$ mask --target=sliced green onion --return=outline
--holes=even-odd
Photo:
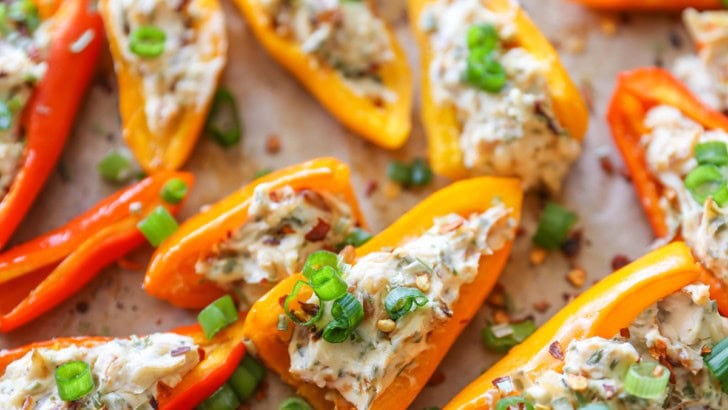
[[[661,399],[664,396],[670,376],[670,371],[665,367],[655,362],[643,361],[641,362],[632,364],[629,369],[625,378],[624,385],[625,392],[631,395],[641,398],[651,400]]]
[[[241,403],[232,387],[227,383],[225,383],[207,399],[197,406],[197,410],[236,410],[240,407]]]
[[[277,326],[277,330],[281,331],[285,331],[288,330],[289,324],[288,319],[289,321],[288,316],[284,314],[280,314],[278,320]]]
[[[728,148],[724,142],[718,141],[711,141],[695,145],[694,150],[694,154],[696,159],[700,165],[709,164],[720,166],[728,165]]]
[[[419,187],[427,185],[431,183],[433,179],[433,173],[429,165],[424,159],[420,158],[416,158],[413,162],[411,169],[411,184],[414,186]]]
[[[549,202],[541,214],[538,227],[536,233],[533,238],[533,242],[540,247],[549,250],[554,250],[559,248],[565,241],[570,230],[577,220],[577,215],[553,202]]]
[[[95,387],[93,376],[91,372],[89,364],[82,361],[72,361],[59,366],[56,370],[54,375],[60,398],[64,401],[75,401],[89,394]]]
[[[341,243],[336,246],[339,250],[344,248],[345,246],[350,245],[354,247],[358,247],[369,241],[373,236],[368,232],[360,228],[356,228],[351,231]]]
[[[490,93],[496,93],[501,91],[506,84],[507,74],[504,67],[494,58],[490,54],[487,50],[479,49],[472,49],[468,55],[466,68],[464,78],[467,83],[477,88]]]
[[[310,279],[313,275],[324,267],[328,266],[336,269],[338,265],[338,257],[335,253],[323,250],[319,250],[310,254],[306,260],[302,272],[305,277]]]
[[[269,174],[272,172],[272,169],[268,168],[264,168],[266,169],[261,169],[255,172],[254,177],[252,178],[256,179],[260,178]]]
[[[521,322],[502,325],[487,325],[482,331],[482,337],[485,347],[489,350],[496,352],[506,352],[516,345],[522,342],[536,330],[536,326],[532,320],[528,320]]]
[[[231,377],[228,381],[229,384],[241,402],[245,402],[251,398],[265,374],[265,368],[258,362],[247,354],[246,354],[240,364],[236,369]]]
[[[242,132],[242,124],[236,100],[233,94],[226,89],[221,88],[216,91],[207,120],[206,127],[207,132],[223,147],[229,147],[236,144],[241,140]]]
[[[314,291],[322,301],[326,301],[335,300],[345,295],[349,286],[336,269],[330,266],[325,266],[313,274],[310,279],[310,284]]]
[[[496,404],[495,410],[512,410],[521,409],[530,410],[534,410],[534,405],[524,398],[519,396],[512,396],[510,397],[501,398]]]
[[[22,23],[32,34],[40,25],[40,19],[37,8],[32,0],[17,0],[11,4],[8,10],[8,17],[15,22]]]
[[[608,406],[606,404],[602,403],[591,403],[583,406],[578,407],[578,410],[610,410]]]
[[[202,328],[205,335],[208,339],[212,339],[217,333],[238,320],[238,312],[234,302],[230,295],[225,295],[210,304],[199,313],[197,319]]]
[[[329,322],[325,327],[323,331],[323,336],[324,340],[330,343],[343,343],[351,334],[351,330],[347,321],[342,319],[336,319]]]
[[[145,218],[140,221],[137,225],[137,227],[146,238],[152,246],[157,247],[167,238],[173,234],[178,228],[177,222],[165,207],[160,205]]]
[[[711,353],[704,357],[704,361],[711,374],[720,382],[724,392],[728,393],[728,338],[724,338],[712,348]]]
[[[410,165],[400,161],[394,161],[388,162],[387,171],[387,176],[391,181],[395,182],[400,185],[406,187],[411,185],[412,181],[412,169]]]
[[[467,33],[467,43],[470,50],[478,48],[482,49],[488,52],[492,52],[498,45],[499,39],[497,29],[491,24],[476,24],[469,27]]]
[[[712,199],[721,207],[722,207],[728,203],[728,185],[724,184],[716,192],[712,194]]]
[[[350,329],[356,328],[362,320],[364,316],[364,311],[361,302],[351,294],[347,293],[344,296],[336,300],[332,306],[331,311],[333,317],[338,320],[339,319],[347,321]]]
[[[0,100],[0,130],[7,130],[12,127],[13,119],[13,114],[7,102]]]
[[[104,180],[114,183],[122,183],[130,180],[134,175],[134,168],[131,159],[122,153],[115,151],[110,151],[97,165],[97,170]]]
[[[407,287],[396,287],[389,292],[385,298],[384,302],[386,311],[392,320],[397,320],[408,313],[412,310],[426,305],[429,301],[429,300],[419,289]]]
[[[161,194],[162,199],[168,203],[173,204],[177,204],[181,202],[187,195],[188,187],[184,180],[177,178],[173,178],[166,182],[162,189]]]
[[[708,197],[713,195],[721,189],[725,184],[725,179],[719,168],[714,165],[700,165],[691,171],[686,177],[684,182],[687,189],[691,194],[695,201],[702,205]]]
[[[279,410],[313,410],[311,406],[304,400],[298,397],[290,397],[281,402],[279,406]]]
[[[319,302],[316,312],[310,319],[305,321],[298,319],[290,308],[290,303],[296,298],[298,294],[304,286],[311,288],[311,285],[305,281],[299,280],[294,286],[291,292],[284,300],[284,311],[294,323],[303,326],[310,326],[316,323],[323,316],[323,307],[319,296],[313,291],[313,295]]]
[[[165,50],[166,34],[162,29],[156,26],[148,25],[136,28],[129,37],[129,46],[131,51],[135,54],[143,58],[155,58],[160,56]]]

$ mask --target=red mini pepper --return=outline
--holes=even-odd
[[[181,179],[190,187],[194,178],[188,173],[166,171],[147,178],[110,196],[85,213],[74,219],[64,226],[28,242],[17,246],[0,255],[0,312],[0,332],[8,332],[38,317],[78,291],[102,269],[144,242],[145,238],[135,225],[154,209],[161,205],[174,213],[181,205],[164,203],[160,193],[166,182],[173,179]]]
[[[242,332],[243,318],[237,322],[223,330],[210,340],[205,337],[199,325],[193,325],[172,330],[175,333],[191,337],[201,350],[200,361],[193,369],[188,372],[174,388],[160,387],[156,398],[159,410],[171,410],[192,409],[209,397],[230,378],[244,355],[245,351],[242,341]],[[33,349],[41,348],[60,349],[72,346],[84,347],[88,348],[113,340],[106,337],[70,337],[50,340],[31,344],[11,350],[0,350],[0,378],[4,374],[8,365],[14,361],[19,359]]]
[[[73,125],[73,120],[80,106],[85,91],[93,76],[104,36],[101,18],[87,0],[66,0],[62,2],[56,1],[36,1],[42,20],[52,18],[50,30],[51,40],[46,61],[48,68],[40,82],[36,85],[30,100],[24,110],[22,117],[25,141],[25,148],[19,169],[7,193],[0,202],[0,249],[4,246],[28,210],[54,168]],[[81,48],[72,46],[83,38],[89,41]]]
[[[724,0],[575,0],[578,2],[594,8],[609,10],[615,10],[668,11],[677,11],[688,8],[705,9],[719,9],[726,6]]]

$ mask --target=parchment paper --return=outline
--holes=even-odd
[[[246,126],[243,144],[224,150],[203,136],[185,169],[196,173],[196,187],[180,216],[185,218],[250,181],[257,169],[280,167],[323,155],[332,155],[352,164],[354,183],[371,228],[377,232],[446,181],[439,178],[431,188],[415,192],[405,192],[392,201],[384,192],[386,163],[394,158],[405,159],[425,155],[425,143],[419,119],[419,107],[414,107],[415,129],[404,150],[385,152],[346,131],[280,67],[258,45],[230,0],[224,0],[231,47],[223,84],[235,93]],[[692,47],[676,16],[597,14],[565,0],[524,0],[525,8],[556,45],[574,80],[590,90],[594,111],[583,154],[569,176],[561,202],[579,213],[584,239],[581,254],[572,262],[588,272],[587,286],[610,272],[610,260],[619,253],[635,259],[649,248],[652,237],[630,183],[618,173],[622,167],[603,117],[618,71],[662,61],[669,65],[675,54],[691,52]],[[96,163],[111,149],[123,147],[116,101],[116,87],[111,68],[110,57],[106,56],[99,78],[91,90],[59,167],[13,240],[15,244],[59,226],[119,188],[101,181],[95,170]],[[194,315],[147,296],[141,289],[143,271],[126,271],[115,265],[104,271],[78,294],[50,313],[10,335],[0,336],[0,348],[15,347],[33,341],[68,335],[98,335],[123,336],[161,331],[195,321]],[[513,301],[515,319],[531,315],[541,324],[581,290],[571,287],[564,279],[570,265],[561,254],[552,254],[542,266],[530,266],[528,256],[539,199],[531,197],[524,213],[525,234],[518,239],[510,262],[500,281]],[[485,306],[455,344],[438,371],[444,378],[438,385],[425,387],[412,408],[444,404],[500,356],[485,352],[479,335],[489,315]],[[384,14],[394,24],[414,66],[418,67],[417,51],[409,29],[403,0],[381,0]],[[267,374],[267,399],[251,403],[254,409],[277,408],[279,401],[292,393],[271,373]],[[279,135],[282,145],[280,153],[271,156],[264,147],[268,135]],[[609,154],[617,171],[611,176],[600,167],[599,154]],[[128,258],[145,265],[152,251],[146,247],[131,254]],[[552,306],[542,314],[535,311],[531,304],[546,300]],[[377,181],[380,188],[367,198],[364,193],[371,181]]]

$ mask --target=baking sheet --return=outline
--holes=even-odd
[[[593,103],[592,121],[582,156],[570,174],[561,202],[580,214],[579,228],[584,236],[581,253],[569,263],[561,254],[551,255],[544,264],[533,268],[528,261],[530,241],[540,200],[530,196],[524,214],[525,233],[517,240],[510,262],[500,281],[512,299],[515,319],[531,316],[541,324],[581,290],[571,287],[564,278],[571,265],[581,267],[588,273],[587,286],[610,272],[611,259],[619,254],[635,258],[647,251],[653,239],[630,184],[619,172],[622,167],[603,117],[618,71],[663,61],[668,66],[676,54],[691,52],[691,45],[680,25],[678,16],[598,14],[564,0],[522,0],[527,11],[555,44],[575,81],[583,86]],[[223,83],[236,95],[246,127],[242,145],[223,150],[203,136],[185,169],[196,174],[197,183],[180,217],[185,218],[250,181],[257,170],[280,167],[323,155],[333,155],[352,165],[355,188],[371,228],[377,232],[446,181],[439,178],[431,188],[415,192],[404,192],[393,200],[385,192],[385,166],[392,159],[407,159],[425,154],[425,143],[416,106],[414,113],[414,132],[405,148],[392,152],[381,150],[346,131],[258,46],[230,0],[224,0],[230,45],[229,60]],[[96,164],[109,150],[123,148],[110,58],[106,56],[100,75],[91,90],[58,169],[15,236],[14,244],[59,226],[119,188],[102,181],[95,171]],[[0,336],[0,349],[58,336],[85,335],[123,336],[161,331],[194,322],[195,315],[147,296],[141,289],[143,271],[128,271],[114,265],[99,275],[84,290],[35,322],[11,334]],[[438,370],[440,382],[425,388],[411,408],[443,405],[500,356],[485,352],[480,340],[480,332],[490,314],[485,306],[458,340]],[[414,67],[418,57],[404,9],[405,0],[381,0],[383,14],[393,23]],[[253,409],[276,409],[280,400],[292,393],[274,375],[268,373],[266,400],[253,402]],[[265,140],[273,134],[282,140],[281,152],[273,155],[266,152]],[[147,248],[133,252],[128,258],[144,265],[152,252]],[[610,175],[600,165],[600,154],[610,156],[617,171]],[[533,310],[532,304],[547,300],[551,307],[541,314]],[[364,191],[375,180],[380,188],[367,198]]]

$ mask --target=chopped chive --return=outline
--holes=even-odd
[[[151,25],[147,25],[136,28],[129,37],[129,46],[131,51],[135,54],[143,58],[156,58],[163,54],[165,49],[166,33],[159,27]]]
[[[373,236],[368,232],[360,228],[356,228],[351,231],[341,243],[336,246],[340,250],[349,245],[354,247],[358,247],[369,241]]]
[[[241,403],[230,384],[229,383],[225,383],[207,399],[197,406],[196,410],[236,410],[240,407]]]
[[[228,382],[231,387],[240,401],[243,402],[247,401],[252,397],[260,382],[263,378],[265,374],[265,368],[248,354],[246,354],[241,362],[232,375]]]
[[[391,161],[387,167],[387,175],[389,179],[395,182],[400,185],[405,187],[410,185],[412,181],[411,180],[412,173],[411,166],[403,162],[399,161]]]
[[[704,204],[707,198],[713,196],[721,190],[726,184],[725,178],[720,170],[716,165],[706,164],[697,167],[690,172],[686,177],[684,181],[686,187],[695,201],[702,205]]]
[[[324,340],[330,343],[341,343],[348,339],[351,334],[364,317],[364,313],[362,305],[353,295],[346,293],[340,298],[336,300],[332,306],[331,313],[334,319],[324,328],[323,335]]]
[[[261,169],[255,172],[254,175],[253,179],[258,179],[271,173],[273,170],[269,168],[263,168],[265,169]]]
[[[177,178],[173,178],[166,182],[162,189],[161,194],[162,199],[166,202],[172,204],[178,204],[187,196],[188,187],[184,180]]]
[[[125,155],[117,151],[110,151],[97,165],[97,170],[103,179],[109,182],[116,183],[121,183],[129,181],[134,175],[134,168],[131,159]]]
[[[174,233],[178,228],[177,222],[165,207],[160,205],[145,218],[138,223],[137,227],[146,238],[152,246],[157,247],[166,239]]]
[[[502,398],[497,402],[495,410],[510,410],[514,408],[528,410],[534,410],[533,404],[524,398],[519,396],[511,396]]]
[[[386,296],[384,301],[385,309],[391,319],[395,321],[412,311],[427,304],[429,300],[419,289],[399,286],[392,289]]]
[[[694,154],[696,159],[700,165],[710,164],[720,166],[728,165],[728,149],[725,143],[718,141],[711,141],[703,143],[696,144],[694,148]]]
[[[237,103],[233,94],[225,88],[219,88],[214,95],[212,105],[207,119],[206,130],[220,146],[229,147],[239,142],[242,136],[242,124],[239,113]]]
[[[650,400],[657,400],[664,396],[670,376],[670,370],[663,366],[655,362],[645,361],[632,364],[629,369],[625,378],[624,385],[625,392],[633,396]]]
[[[486,349],[496,352],[506,352],[516,345],[522,342],[536,330],[535,324],[530,319],[519,323],[515,323],[499,325],[487,325],[482,331],[482,339]]]
[[[534,243],[544,249],[549,250],[556,250],[564,243],[570,230],[578,219],[576,214],[568,210],[553,202],[549,202],[541,214],[537,231],[533,238]]]
[[[198,315],[197,319],[207,339],[212,339],[215,335],[228,326],[234,323],[238,320],[238,312],[234,302],[230,295],[226,295],[214,301],[203,309]]]
[[[280,403],[279,410],[313,410],[311,406],[304,400],[298,397],[289,397]]]
[[[63,364],[56,369],[54,375],[60,398],[64,401],[68,402],[77,400],[89,394],[95,387],[93,376],[91,372],[89,364],[82,361],[72,361]]]
[[[728,393],[728,338],[724,338],[714,346],[713,346],[710,354],[704,357],[704,361],[711,374],[719,381],[724,392]]]

